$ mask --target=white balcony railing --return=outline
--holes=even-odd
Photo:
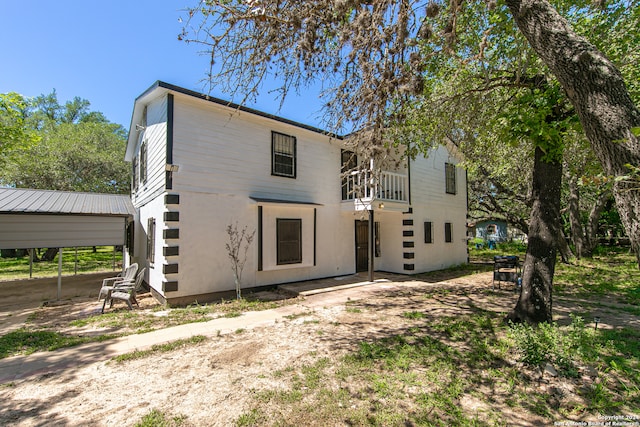
[[[368,201],[375,199],[391,201],[408,202],[408,180],[407,175],[393,172],[381,172],[377,177],[369,171],[354,171],[343,179],[342,200],[351,200],[360,199]]]

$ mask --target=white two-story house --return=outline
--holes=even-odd
[[[381,271],[410,274],[440,269],[467,262],[466,223],[467,201],[465,171],[455,166],[458,161],[451,149],[443,146],[430,152],[428,156],[399,162],[394,170],[384,170],[373,178],[374,160],[360,158],[347,150],[344,138],[318,129],[158,81],[135,100],[125,160],[132,162],[132,199],[136,212],[136,221],[129,231],[130,260],[148,267],[146,280],[157,299],[176,304],[208,301],[224,296],[235,289],[233,274],[225,246],[229,239],[226,227],[233,225],[255,232],[242,277],[243,288],[253,288],[312,279],[347,275],[372,268]]]

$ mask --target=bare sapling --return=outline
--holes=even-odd
[[[227,250],[227,254],[231,262],[231,267],[233,272],[237,299],[241,299],[241,280],[242,274],[247,258],[248,250],[253,240],[255,234],[255,230],[249,233],[246,226],[239,230],[238,229],[238,222],[234,224],[229,224],[226,229],[229,238],[229,242],[225,244]]]

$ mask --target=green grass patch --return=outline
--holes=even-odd
[[[179,415],[170,417],[166,415],[162,412],[156,409],[153,409],[138,422],[135,425],[135,427],[178,427],[184,425],[187,418],[185,415]]]
[[[231,311],[233,312],[228,312],[223,315],[223,317],[228,318],[234,318],[239,317],[243,314],[241,312]]]
[[[509,425],[514,411],[522,416],[541,417],[550,423],[579,416],[588,419],[602,413],[639,413],[640,402],[640,331],[631,328],[595,329],[577,316],[572,316],[572,323],[566,326],[555,324],[533,327],[522,325],[512,327],[503,323],[504,314],[473,307],[462,313],[429,317],[429,322],[421,322],[425,310],[417,309],[403,312],[404,325],[392,329],[397,332],[378,339],[357,342],[357,348],[336,361],[324,357],[314,362],[273,373],[280,386],[267,390],[256,391],[253,407],[236,423],[241,426],[241,420],[256,420],[256,424],[285,425],[318,425],[318,419],[325,425],[383,425],[474,426]],[[544,388],[539,381],[540,367],[550,362],[564,379],[557,380],[576,384],[572,395],[554,396],[554,382]],[[583,384],[582,379],[586,368],[597,373],[597,379]],[[464,406],[470,401],[479,406]],[[504,407],[511,408],[506,415]]]
[[[409,319],[422,319],[426,316],[425,315],[423,312],[417,311],[408,311],[410,312],[405,312],[403,313],[403,317]]]
[[[264,417],[261,412],[256,409],[253,409],[248,412],[241,415],[238,418],[235,423],[237,427],[253,426],[261,424],[264,420]]]
[[[231,318],[240,316],[243,312],[265,310],[289,304],[289,300],[273,301],[265,301],[241,299],[201,305],[196,303],[185,307],[178,308],[160,307],[149,311],[120,309],[69,321],[65,326],[80,328],[103,328],[107,330],[103,334],[95,336],[85,336],[81,334],[60,333],[53,330],[38,328],[38,321],[41,314],[37,311],[30,315],[27,321],[28,326],[0,337],[0,358],[23,354],[30,354],[36,351],[51,350],[91,342],[101,341],[121,336],[147,332],[188,323],[203,322],[222,317],[227,317]],[[154,315],[161,310],[166,310],[167,314],[163,316]],[[45,306],[38,310],[46,310]],[[253,298],[250,294],[247,298]]]
[[[168,352],[191,345],[200,344],[208,338],[200,335],[196,335],[189,338],[172,341],[167,343],[153,345],[149,350],[137,350],[133,352],[122,354],[111,359],[118,363],[144,358],[160,353],[164,353]]]
[[[95,253],[92,247],[82,247],[78,249],[76,259],[76,252],[74,248],[63,248],[62,273],[65,275],[71,275],[75,273],[86,273],[108,271],[114,271],[114,253],[113,246],[97,246]],[[29,255],[9,258],[0,257],[0,280],[13,280],[29,278]],[[50,277],[54,277],[58,275],[58,260],[57,255],[53,261],[44,261],[34,262],[32,268],[32,274],[34,278]],[[116,252],[115,257],[116,269],[119,269],[118,264],[122,259],[122,252]]]
[[[527,248],[525,244],[520,242],[507,242],[497,243],[495,249],[489,249],[487,244],[480,248],[476,248],[475,243],[472,241],[469,242],[469,251],[470,259],[475,262],[493,262],[493,257],[500,255],[517,255],[523,258]]]
[[[0,337],[0,358],[4,358],[17,355],[28,355],[38,351],[51,351],[66,347],[70,347],[90,342],[97,342],[112,338],[112,336],[101,335],[95,336],[73,336],[49,330],[32,330],[25,328],[20,329],[10,332]]]
[[[556,263],[556,273],[554,277],[554,292],[560,296],[570,296],[585,299],[596,300],[606,296],[610,301],[639,306],[640,302],[640,271],[636,263],[635,256],[626,252],[620,252],[612,249],[602,255],[595,255],[591,258],[586,258],[568,265],[560,263]]]

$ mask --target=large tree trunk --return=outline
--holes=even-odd
[[[557,247],[561,257],[562,262],[565,264],[569,264],[574,255],[568,243],[567,244],[567,239],[561,227],[558,227],[558,233],[556,242],[558,246]]]
[[[569,194],[568,209],[571,232],[571,238],[575,248],[576,256],[578,259],[582,258],[585,245],[584,240],[584,235],[582,225],[580,218],[580,208],[579,204],[580,196],[577,180],[573,175],[569,179]]]
[[[561,84],[575,108],[587,137],[607,174],[616,177],[628,175],[630,171],[626,165],[640,165],[640,142],[632,132],[632,127],[640,127],[640,111],[633,103],[620,73],[608,59],[583,37],[577,35],[565,19],[545,0],[505,0],[517,25],[532,47],[550,69]],[[637,182],[622,179],[615,182],[613,191],[622,222],[630,239],[640,267],[640,187]]]
[[[611,190],[606,189],[599,194],[590,212],[587,224],[585,228],[585,256],[591,256],[599,241],[597,234],[600,217],[608,202],[611,196]]]
[[[55,258],[58,253],[59,249],[57,248],[48,248],[45,252],[40,259],[42,261],[51,261]]]
[[[515,323],[524,322],[532,324],[552,321],[552,286],[556,260],[557,246],[557,238],[560,233],[559,221],[561,184],[562,180],[562,163],[558,161],[545,161],[543,151],[537,146],[535,153],[532,194],[533,204],[530,219],[527,251],[523,267],[522,289],[515,308],[507,315],[507,319]]]

